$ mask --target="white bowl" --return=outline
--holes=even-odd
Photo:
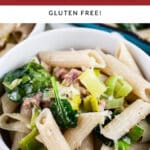
[[[96,48],[101,48],[112,54],[114,54],[115,51],[118,46],[122,40],[121,38],[117,37],[112,34],[101,31],[91,29],[75,28],[66,28],[64,29],[60,29],[44,32],[30,38],[22,42],[16,46],[3,57],[0,61],[0,77],[1,77],[6,73],[11,70],[16,68],[26,63],[35,55],[40,51],[51,50],[67,50],[71,48],[77,49]],[[140,67],[144,74],[146,78],[150,81],[150,73],[149,69],[150,65],[150,57],[144,53],[144,52],[134,45],[127,41],[125,41],[128,46],[130,49],[137,63]],[[8,150],[7,146],[4,143],[2,137],[0,140],[0,149],[4,150]]]
[[[34,36],[35,35],[44,31],[45,29],[45,24],[43,23],[39,23],[35,24],[35,25],[32,31],[27,38],[30,37]]]

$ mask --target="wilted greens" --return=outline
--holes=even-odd
[[[51,77],[52,86],[54,91],[55,99],[55,100],[51,106],[50,107],[51,110],[54,116],[56,121],[60,127],[64,129],[64,128],[75,127],[77,126],[77,111],[73,110],[71,106],[71,105],[67,99],[61,99],[59,96],[58,90],[57,83],[54,77]]]
[[[42,92],[48,88],[50,84],[50,76],[48,72],[39,64],[33,61],[31,61],[31,62],[20,68],[9,72],[4,76],[3,83],[5,90],[9,99],[14,102],[22,102],[24,97],[31,95],[38,92]]]

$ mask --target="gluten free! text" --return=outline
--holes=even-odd
[[[52,16],[101,16],[101,10],[49,10],[49,15]]]

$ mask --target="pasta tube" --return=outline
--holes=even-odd
[[[113,75],[119,75],[123,77],[124,77],[124,78],[133,88],[133,93],[141,98],[145,101],[146,101],[150,102],[150,83],[139,75],[134,72],[129,68],[114,57],[110,55],[106,54],[105,54],[101,51],[99,51],[100,54],[104,59],[106,63],[106,67],[102,69],[106,74]]]
[[[137,73],[142,76],[142,73],[140,71],[131,54],[124,43],[123,42],[117,50],[116,53],[116,58],[126,65],[136,73]]]
[[[18,104],[13,102],[9,100],[6,94],[5,94],[1,97],[2,107],[3,113],[10,113],[14,112],[14,111],[18,105]]]
[[[141,144],[136,144],[132,146],[129,150],[148,150],[150,147],[150,143],[139,143]]]
[[[103,135],[110,139],[117,140],[127,133],[128,133],[131,128],[133,127],[143,119],[150,113],[150,103],[145,102],[142,100],[137,100],[125,109],[122,113],[117,116],[108,124],[101,130]]]
[[[29,130],[28,127],[29,120],[28,117],[27,117],[24,115],[22,115],[18,113],[4,113],[6,114],[2,114],[0,117],[0,128],[10,131],[15,131],[23,133],[28,133]],[[8,119],[12,119],[16,121],[14,122],[8,122]]]
[[[24,138],[26,134],[24,133],[19,132],[15,132],[12,144],[11,150],[18,150],[20,147],[19,143],[17,142],[22,141],[20,140]],[[21,109],[20,114],[26,116],[30,121],[31,115],[31,114],[29,110],[27,112],[27,109],[22,106]]]
[[[80,148],[77,150],[94,150],[93,139],[93,138],[92,134],[91,134],[87,136],[82,143]]]
[[[45,62],[49,65],[52,66],[56,66],[68,68],[72,68],[75,67],[80,68],[84,66],[85,67],[102,68],[106,67],[105,66],[105,63],[103,59],[98,53],[96,50],[82,50],[78,51],[48,51],[39,53],[39,56],[41,60]]]
[[[70,150],[70,148],[65,139],[61,133],[61,130],[60,132],[59,128],[56,123],[52,115],[52,114],[49,109],[44,109],[40,114],[36,120],[36,126],[39,132],[40,140],[44,142],[43,143],[48,150],[59,150],[63,149],[66,150]]]
[[[89,134],[98,123],[103,124],[105,117],[107,112],[95,112],[93,113],[85,113],[81,114],[78,118],[78,126],[75,128],[71,128],[67,130],[64,134],[64,136],[66,139],[72,150],[79,148],[81,145],[81,144],[83,141]]]

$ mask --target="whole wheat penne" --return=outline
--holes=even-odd
[[[98,123],[103,124],[106,114],[106,112],[94,112],[92,113],[85,113],[81,114],[78,118],[78,126],[75,128],[71,128],[67,130],[64,134],[64,136],[66,139],[72,150],[79,148],[81,145],[81,144],[83,141],[89,134]]]
[[[36,120],[36,126],[39,132],[39,133],[41,140],[47,149],[48,150],[62,150],[62,149],[66,150],[70,150],[70,148],[68,144],[62,134],[53,117],[52,114],[49,109],[47,109],[47,108],[43,110],[40,114]]]
[[[141,144],[136,144],[132,146],[129,150],[149,150],[150,146],[150,143],[139,143]]]
[[[12,145],[11,150],[18,150],[20,148],[19,143],[19,141],[27,134],[17,132],[14,134],[13,141]]]
[[[139,74],[139,75],[143,75],[142,74],[135,61],[131,54],[124,43],[121,43],[120,47],[117,49],[116,53],[115,57],[116,55],[116,58],[126,65],[135,72]]]
[[[108,146],[107,147],[104,143],[100,149],[101,150],[114,150],[114,148]]]
[[[103,68],[105,67],[105,63],[103,59],[98,53],[96,50],[81,50],[79,51],[48,51],[39,53],[39,56],[41,60],[45,62],[51,66],[57,66],[61,67],[70,68],[74,67],[81,68],[82,66],[87,67],[99,68]]]
[[[150,102],[150,82],[149,82],[139,75],[133,71],[128,67],[124,64],[122,63],[113,56],[106,54],[105,54],[101,51],[99,50],[100,55],[103,57],[106,63],[106,67],[101,69],[107,74],[112,75],[119,75],[123,77],[133,88],[133,93],[141,98],[145,101],[146,101]]]
[[[150,103],[145,102],[142,100],[137,100],[125,109],[122,113],[117,116],[101,130],[102,134],[107,137],[114,140],[117,140],[127,133],[128,133],[131,128],[138,123],[147,116],[150,112]]]
[[[93,139],[93,138],[92,134],[89,134],[83,141],[80,148],[77,150],[94,150]]]
[[[14,112],[14,111],[18,105],[18,104],[13,102],[9,100],[6,94],[5,94],[1,97],[2,107],[3,113],[10,113]]]
[[[19,142],[26,134],[25,133],[15,132],[14,135],[14,137],[12,141],[12,145],[11,150],[18,150],[20,147]],[[22,106],[20,112],[20,114],[25,115],[30,121],[31,118],[31,114],[32,116],[31,111],[28,110]]]

